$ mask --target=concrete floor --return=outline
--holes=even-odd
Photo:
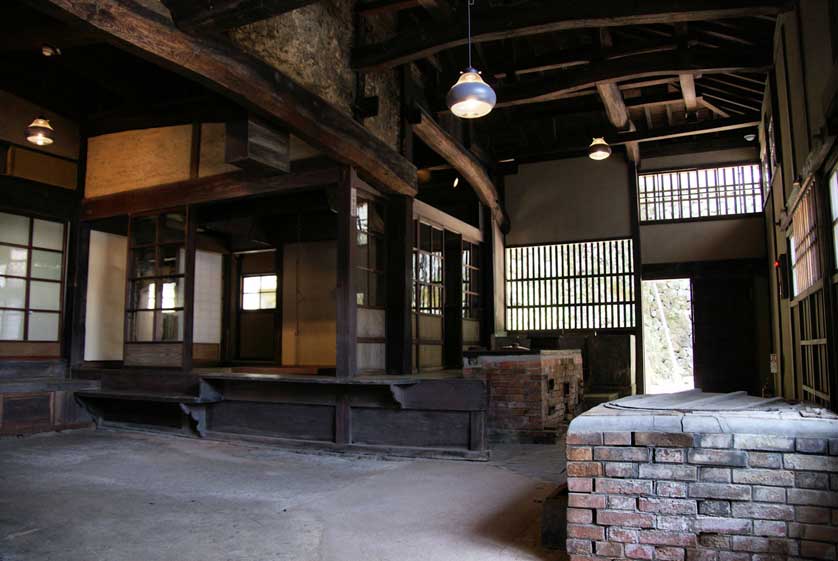
[[[556,560],[564,556],[538,547],[540,503],[564,477],[563,446],[512,446],[499,449],[491,463],[419,460],[390,461],[372,458],[294,453],[263,447],[124,432],[78,431],[60,434],[0,440],[0,561],[272,561],[276,560],[325,561],[469,561]]]

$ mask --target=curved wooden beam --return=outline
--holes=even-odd
[[[499,195],[485,168],[475,156],[446,131],[426,112],[418,106],[410,117],[413,133],[427,144],[429,148],[435,151],[455,169],[472,186],[481,202],[488,207],[494,219],[500,226],[508,225],[508,219],[501,206]]]
[[[229,44],[219,42],[207,37],[192,36],[177,29],[170,19],[132,0],[26,0],[37,9],[48,12],[61,19],[84,24],[101,33],[106,40],[145,59],[198,82],[228,98],[269,122],[286,126],[293,133],[335,160],[355,167],[362,176],[381,188],[410,196],[416,195],[416,166],[353,119],[273,67]]]
[[[760,50],[740,50],[733,52],[716,49],[689,49],[684,51],[668,51],[642,54],[635,56],[603,61],[566,71],[556,76],[535,82],[515,84],[498,89],[498,107],[505,107],[556,100],[593,87],[602,82],[617,82],[661,76],[688,74],[702,74],[765,70],[771,65],[767,52]]]
[[[563,2],[549,0],[540,6],[492,11],[492,16],[478,19],[473,24],[473,43],[489,42],[571,29],[656,24],[671,24],[677,22],[757,16],[763,15],[774,16],[790,8],[791,3],[786,0],[696,0],[677,2],[658,0],[636,0],[629,2]],[[359,48],[353,55],[352,69],[365,72],[382,71],[468,43],[466,25],[462,23],[437,29],[412,29],[399,34],[387,41]]]
[[[217,33],[242,26],[288,12],[313,3],[318,0],[216,0],[209,2],[202,0],[161,0],[169,8],[178,27],[189,32],[198,32],[205,31]]]

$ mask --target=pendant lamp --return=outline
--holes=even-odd
[[[492,88],[483,81],[478,70],[472,66],[471,39],[471,20],[470,9],[475,0],[467,0],[468,38],[468,66],[461,74],[458,80],[450,89],[446,97],[447,104],[452,113],[458,117],[468,119],[480,118],[490,113],[496,102],[496,95]]]

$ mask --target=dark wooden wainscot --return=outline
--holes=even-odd
[[[208,370],[187,375],[158,372],[101,374],[101,389],[77,393],[101,425],[169,431],[210,439],[252,441],[289,447],[339,450],[395,456],[427,457],[484,460],[488,458],[485,439],[486,386],[482,380],[468,380],[461,377],[383,376],[362,376],[344,379],[330,375],[221,372]],[[138,385],[140,379],[146,379],[147,390]]]
[[[74,398],[74,391],[95,387],[95,383],[84,381],[29,379],[0,381],[0,435],[9,436],[78,428],[85,428],[93,426],[93,418]]]

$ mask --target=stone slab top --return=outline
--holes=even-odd
[[[828,410],[805,404],[792,404],[777,398],[760,398],[741,392],[722,394],[704,393],[700,389],[669,394],[630,396],[597,406],[577,417],[570,423],[569,432],[602,432],[637,431],[660,432],[762,434],[771,435],[825,437],[838,438],[838,416]]]
[[[577,358],[581,359],[582,353],[581,349],[547,350],[498,349],[489,351],[482,350],[466,351],[462,355],[472,363],[487,364],[502,362],[531,361],[535,358],[541,357],[544,358]]]

